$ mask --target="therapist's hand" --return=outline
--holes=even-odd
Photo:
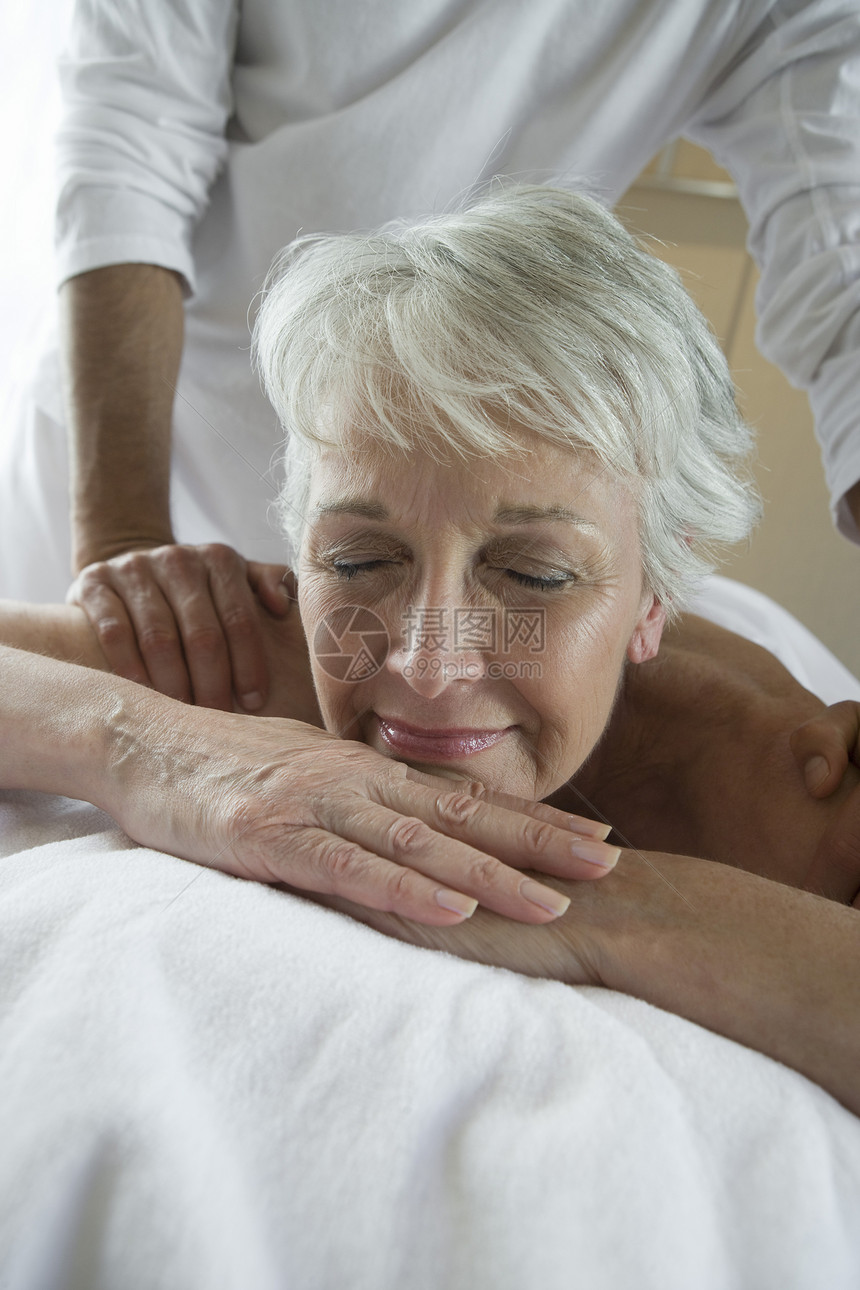
[[[850,760],[860,767],[860,702],[844,701],[829,706],[793,732],[790,741],[795,760],[803,773],[808,791],[816,798],[826,798],[840,785]]]
[[[602,841],[607,828],[551,808],[415,771],[361,744],[343,740],[297,721],[232,714],[179,705],[151,691],[129,686],[108,726],[98,801],[136,841],[243,878],[344,897],[358,904],[428,924],[449,925],[471,915],[478,903],[511,918],[532,923],[549,922],[567,907],[568,900],[518,871],[525,868],[568,879],[599,878],[613,866],[620,852]]]
[[[228,711],[232,709],[234,695],[248,712],[264,707],[270,682],[255,595],[270,613],[282,617],[289,609],[290,597],[283,583],[286,566],[248,562],[229,546],[216,543],[198,546],[172,544],[134,550],[88,565],[79,573],[66,598],[84,608],[111,671],[183,702]]]
[[[817,799],[829,797],[841,784],[850,763],[860,766],[860,702],[844,701],[832,705],[794,731],[790,740],[792,752],[805,780],[808,792]],[[836,891],[847,902],[860,907],[860,785],[851,792],[826,830],[817,848],[806,885],[810,889],[825,895]]]

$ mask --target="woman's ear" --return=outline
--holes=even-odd
[[[634,663],[641,663],[656,657],[666,620],[665,609],[655,596],[640,616],[627,647],[627,658]]]

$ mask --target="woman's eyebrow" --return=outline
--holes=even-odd
[[[389,511],[379,502],[357,498],[346,498],[340,500],[321,503],[315,507],[315,512],[318,516],[325,515],[338,515],[342,514],[353,515],[374,520],[385,520],[389,518]]]
[[[599,527],[595,522],[587,519],[578,513],[560,505],[549,506],[502,504],[493,515],[493,523],[515,526],[538,522],[563,521],[582,529],[598,531]],[[354,497],[319,503],[315,508],[315,516],[334,515],[352,515],[376,521],[384,521],[390,518],[389,510],[379,501]]]
[[[594,522],[573,511],[561,506],[509,505],[501,505],[496,511],[493,518],[495,523],[510,525],[522,525],[535,522],[562,521],[572,523],[578,527],[597,531],[599,526]]]

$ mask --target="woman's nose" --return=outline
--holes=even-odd
[[[435,597],[432,603],[428,600],[407,606],[400,623],[399,642],[389,652],[388,667],[403,677],[416,692],[429,699],[435,698],[452,684],[477,681],[485,675],[487,652],[495,647],[494,610],[473,608],[449,598],[442,603]]]

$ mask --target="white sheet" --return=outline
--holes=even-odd
[[[800,683],[828,704],[845,699],[860,700],[860,681],[796,618],[768,597],[752,588],[721,576],[712,576],[705,582],[701,591],[690,604],[690,610],[754,642],[773,653]]]
[[[4,1290],[404,1290],[523,1290],[729,1290],[855,1290],[860,1282],[860,1122],[818,1087],[773,1060],[626,995],[537,981],[400,944],[306,900],[226,877],[132,845],[100,811],[61,799],[7,792],[0,794],[0,1278]]]

